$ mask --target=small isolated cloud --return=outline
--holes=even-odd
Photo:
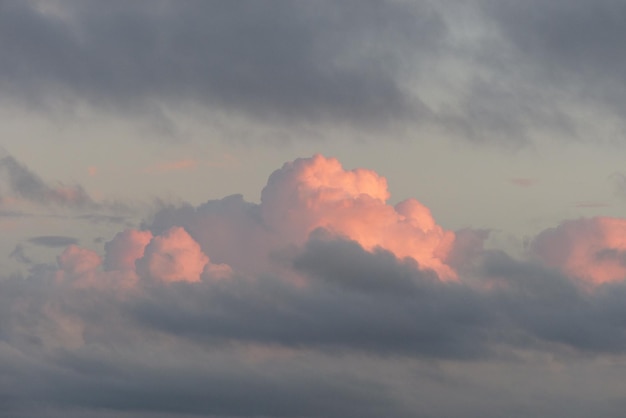
[[[27,239],[29,243],[41,246],[48,247],[65,247],[78,244],[78,239],[73,237],[65,236],[38,236]]]

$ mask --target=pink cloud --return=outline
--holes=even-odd
[[[136,261],[144,256],[145,249],[153,237],[151,231],[141,231],[132,229],[128,229],[117,234],[113,240],[104,245],[106,254],[104,261],[104,265],[107,270],[134,270]]]
[[[143,277],[147,277],[165,282],[185,281],[190,282],[199,282],[203,273],[208,265],[208,273],[215,273],[221,278],[227,276],[231,268],[223,265],[213,266],[209,263],[209,259],[202,251],[199,244],[181,227],[173,227],[161,235],[153,238],[145,248],[144,256],[137,261],[137,272]]]
[[[317,228],[324,228],[335,234],[357,241],[368,251],[380,247],[392,252],[399,258],[410,257],[416,260],[421,267],[434,270],[444,279],[456,279],[456,272],[444,261],[454,245],[455,234],[437,225],[429,209],[414,199],[408,199],[394,206],[388,204],[389,193],[386,179],[373,171],[364,169],[345,170],[336,159],[316,155],[311,158],[299,159],[285,165],[271,175],[262,193],[261,213],[265,222],[286,242],[299,244],[305,241],[310,233]]]
[[[96,253],[74,247],[68,248],[59,260],[60,270],[73,277],[89,275],[91,282],[112,283],[119,279],[129,285],[143,279],[167,282],[185,281],[190,282],[231,277],[234,272],[241,276],[258,277],[259,273],[270,273],[291,281],[304,280],[290,267],[289,257],[306,243],[313,231],[322,227],[332,236],[353,240],[369,251],[383,249],[391,252],[398,258],[413,258],[421,268],[435,271],[442,280],[457,280],[458,276],[454,266],[459,266],[480,251],[486,234],[467,231],[457,240],[455,234],[438,225],[427,207],[415,199],[407,199],[393,206],[387,202],[390,196],[385,178],[370,169],[345,170],[337,159],[317,155],[288,163],[271,175],[263,191],[260,204],[247,203],[241,197],[233,196],[195,208],[187,207],[163,210],[155,219],[152,230],[157,232],[130,230],[121,232],[105,245],[103,261]],[[84,268],[78,262],[81,256],[86,258]],[[73,254],[78,260],[72,262]]]
[[[557,227],[546,230],[537,236],[531,247],[533,253],[543,262],[548,265],[559,269],[566,274],[597,284],[618,281],[626,280],[626,219],[603,217],[573,220],[564,222]]]
[[[64,250],[62,254],[57,257],[57,262],[59,266],[56,276],[57,280],[61,282],[67,282],[78,283],[80,286],[94,284],[97,280],[96,275],[97,269],[102,263],[102,258],[95,252],[91,250],[79,247],[76,245],[70,245]]]
[[[208,256],[203,253],[198,243],[181,227],[174,227],[160,235],[154,237],[150,231],[127,230],[117,234],[110,242],[106,243],[104,260],[94,251],[73,245],[69,246],[57,259],[59,268],[56,274],[57,280],[80,287],[117,288],[122,291],[135,287],[139,278],[164,282],[175,282],[179,281],[198,282],[204,279],[223,279],[231,277],[232,271],[229,265],[211,263]]]

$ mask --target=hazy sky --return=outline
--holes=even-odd
[[[624,166],[626,121],[626,2],[607,0],[443,0],[304,0],[178,1],[0,0],[0,415],[14,417],[450,417],[619,417],[626,406],[626,170]]]

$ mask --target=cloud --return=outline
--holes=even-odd
[[[9,258],[12,258],[21,263],[26,264],[32,264],[33,260],[29,257],[25,253],[23,245],[17,244],[19,245],[16,245],[13,251],[9,254]]]
[[[624,326],[626,279],[609,275],[623,267],[620,232],[624,219],[598,218],[570,221],[539,234],[531,244],[532,257],[517,260],[502,252],[483,248],[488,231],[466,229],[450,233],[453,239],[439,262],[455,273],[455,280],[444,280],[446,269],[438,272],[432,242],[447,235],[424,206],[410,199],[407,207],[389,205],[386,180],[370,170],[344,170],[336,160],[317,156],[288,163],[270,176],[260,204],[248,203],[237,195],[199,205],[164,208],[140,230],[126,228],[104,244],[103,253],[70,244],[57,258],[57,266],[31,265],[25,276],[0,277],[0,371],[12,384],[0,386],[0,414],[21,416],[126,416],[134,418],[152,415],[236,417],[255,416],[312,417],[379,416],[390,412],[401,418],[432,410],[432,415],[500,416],[522,404],[527,411],[570,415],[557,407],[563,399],[576,399],[584,411],[612,411],[620,396],[607,382],[619,382],[623,375],[610,376],[611,362],[626,355],[626,330]],[[396,235],[396,244],[422,242],[424,251],[406,256],[386,240],[381,224],[393,232],[398,223],[406,232]],[[600,383],[602,395],[572,387],[572,370]],[[514,386],[536,388],[543,401],[534,401],[534,393],[514,392]],[[467,395],[500,401],[467,405]],[[20,246],[14,252],[17,259],[25,257]]]
[[[482,76],[480,83],[484,92],[474,95],[477,100],[487,103],[485,113],[499,115],[502,122],[511,125],[512,134],[532,131],[532,125],[550,129],[571,139],[587,140],[590,135],[595,140],[611,142],[619,141],[610,130],[603,131],[599,123],[619,130],[623,128],[624,105],[626,101],[626,91],[624,84],[626,61],[621,53],[621,40],[625,34],[623,22],[626,10],[623,4],[610,0],[593,1],[589,0],[543,2],[534,0],[526,2],[484,0],[476,3],[482,15],[483,23],[493,30],[490,42],[484,42],[480,54],[483,58],[488,76]]]
[[[37,245],[47,247],[66,247],[70,245],[78,245],[78,241],[75,237],[61,236],[37,236],[37,237],[28,238],[28,242]]]
[[[367,1],[367,8],[360,2],[350,1],[339,5],[325,1],[313,4],[264,1],[261,5],[250,1],[244,4],[165,1],[157,7],[150,1],[138,1],[131,7],[121,2],[104,9],[99,2],[61,2],[52,7],[36,2],[3,1],[0,41],[1,48],[11,54],[0,67],[0,87],[5,95],[19,98],[32,105],[52,98],[70,101],[77,98],[111,109],[145,107],[150,103],[197,103],[208,109],[219,108],[261,118],[281,116],[284,120],[341,120],[349,122],[414,117],[419,114],[418,100],[406,94],[402,83],[403,62],[407,55],[428,55],[438,49],[446,29],[436,10],[426,2]]]
[[[106,255],[104,261],[104,266],[105,270],[133,270],[135,267],[135,262],[144,256],[146,247],[154,237],[150,231],[141,231],[132,229],[128,229],[119,233],[110,241],[105,244],[105,251]]]
[[[36,203],[46,205],[56,205],[64,207],[74,207],[87,209],[96,207],[96,204],[84,189],[80,186],[68,186],[61,184],[55,186],[51,186],[47,184],[33,172],[9,155],[0,158],[0,167],[9,192],[20,198]]]
[[[216,272],[223,272],[227,274],[230,269],[227,265],[213,266],[209,265],[209,259],[202,251],[196,241],[181,227],[173,227],[163,235],[154,237],[146,247],[144,255],[137,263],[138,272],[141,276],[166,282],[184,281],[189,282],[199,282],[205,269]]]
[[[399,258],[410,257],[417,261],[421,268],[435,270],[443,279],[453,280],[457,273],[445,262],[454,247],[455,235],[436,224],[428,208],[414,199],[408,199],[394,206],[387,204],[389,196],[386,180],[373,171],[364,169],[345,170],[336,159],[317,155],[310,158],[297,159],[272,173],[263,191],[259,205],[244,202],[240,197],[234,196],[218,201],[211,201],[197,208],[165,209],[156,215],[151,229],[159,233],[173,226],[183,226],[200,245],[205,253],[217,261],[237,266],[250,260],[257,260],[252,269],[244,267],[244,271],[253,271],[265,262],[269,253],[282,251],[293,245],[302,245],[314,229],[325,228],[333,234],[355,240],[370,251],[380,247],[392,252]],[[245,253],[243,259],[233,254]]]
[[[593,218],[566,221],[557,227],[549,229],[538,235],[532,244],[532,252],[546,265],[560,269],[566,274],[586,280],[596,284],[608,282],[621,281],[626,279],[626,220],[618,218],[597,217]]]
[[[338,4],[328,1],[287,3],[274,0],[233,5],[229,3],[162,1],[157,8],[149,1],[135,1],[132,7],[119,1],[104,9],[98,1],[64,1],[48,7],[43,1],[4,1],[0,35],[0,46],[8,55],[0,67],[0,90],[4,98],[47,113],[87,104],[123,117],[150,115],[171,132],[180,109],[192,109],[197,119],[220,128],[248,125],[276,128],[291,138],[290,129],[309,130],[313,127],[355,127],[362,132],[376,130],[430,132],[433,127],[447,135],[467,140],[516,147],[547,136],[569,140],[611,140],[623,123],[625,61],[620,57],[624,8],[610,0],[555,1],[549,4],[535,0],[522,4],[509,1],[479,0],[461,3],[392,0],[359,2],[352,0]],[[598,135],[597,117],[608,129]]]
[[[429,209],[414,199],[407,199],[394,206],[386,204],[389,197],[386,180],[373,171],[361,169],[345,171],[338,160],[317,155],[309,159],[299,159],[285,165],[271,175],[261,197],[261,214],[268,225],[290,242],[302,242],[312,230],[321,227],[339,235],[354,239],[367,249],[381,247],[393,252],[398,257],[412,257],[424,268],[433,269],[443,278],[451,279],[455,277],[454,271],[444,262],[453,245],[454,233],[444,229],[435,223]]]

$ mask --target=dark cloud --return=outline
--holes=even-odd
[[[441,283],[432,272],[420,272],[410,261],[400,262],[387,252],[367,253],[355,242],[311,240],[302,254],[295,259],[295,268],[310,275],[316,280],[302,290],[266,277],[256,283],[232,282],[205,287],[186,284],[153,288],[151,296],[134,307],[134,314],[140,321],[168,332],[204,341],[230,339],[290,346],[340,347],[381,353],[390,352],[438,358],[465,358],[489,356],[492,348],[500,344],[530,346],[555,344],[581,352],[598,353],[624,352],[626,348],[626,331],[620,318],[625,311],[615,303],[626,290],[622,284],[603,287],[593,294],[587,294],[570,279],[538,265],[516,261],[501,253],[488,253],[482,268],[485,283],[496,283],[493,290],[487,292],[456,283]]]
[[[579,88],[591,94],[589,98],[599,98],[597,94],[611,94],[610,90],[604,88],[615,88],[620,86],[613,83],[618,81],[623,83],[626,58],[622,52],[621,41],[626,34],[624,23],[626,19],[626,6],[623,2],[611,0],[592,1],[587,0],[543,2],[533,0],[522,3],[511,1],[486,2],[488,10],[510,42],[524,58],[531,60],[526,64],[554,83],[572,82],[579,84]],[[622,95],[625,89],[619,89],[612,94]],[[579,82],[592,80],[592,85],[583,85]]]
[[[424,111],[417,98],[407,94],[403,84],[406,62],[423,55],[425,59],[439,48],[446,31],[445,25],[432,6],[425,2],[408,3],[395,1],[291,2],[270,0],[236,2],[200,1],[178,2],[111,2],[104,8],[100,2],[67,1],[51,4],[11,1],[3,1],[0,22],[0,46],[7,55],[0,66],[0,87],[5,94],[33,103],[78,98],[114,109],[120,106],[134,108],[161,102],[191,102],[263,118],[279,116],[290,119],[314,121],[329,119],[353,122],[383,121],[389,118],[414,118]]]
[[[78,244],[78,239],[73,237],[65,236],[37,236],[37,237],[28,238],[28,242],[36,245],[48,247],[65,247],[70,245],[74,245]]]
[[[482,54],[488,58],[490,78],[484,87],[506,100],[489,100],[487,109],[502,109],[500,121],[523,124],[513,129],[516,133],[528,131],[532,124],[548,128],[572,138],[581,138],[581,127],[589,127],[592,120],[579,117],[581,108],[594,113],[594,118],[606,118],[604,123],[616,124],[621,131],[626,99],[625,77],[626,71],[626,59],[622,51],[622,40],[626,34],[626,6],[623,2],[611,0],[592,1],[586,0],[542,2],[533,0],[525,2],[487,0],[478,2],[487,22],[498,30],[499,39],[482,48]],[[594,126],[595,140],[607,140],[611,142],[622,142],[619,138],[606,136]],[[477,98],[490,98],[484,94],[478,94]],[[488,114],[499,115],[488,110]]]
[[[512,366],[523,368],[530,379],[515,377],[528,384],[545,373],[534,361],[515,357],[519,349],[573,357],[576,365],[586,357],[626,353],[625,284],[600,285],[591,292],[552,270],[496,252],[482,252],[473,273],[481,278],[471,286],[458,282],[441,282],[432,271],[420,271],[412,260],[399,260],[383,249],[368,253],[355,242],[334,238],[320,230],[292,257],[293,267],[307,280],[303,283],[267,275],[251,278],[236,277],[193,283],[159,283],[142,277],[133,291],[86,282],[76,287],[68,276],[59,276],[52,266],[41,266],[26,276],[0,279],[0,372],[11,385],[0,383],[0,413],[10,416],[127,416],[135,418],[161,413],[165,416],[271,417],[311,417],[380,416],[388,413],[405,418],[426,411],[427,416],[501,416],[519,408],[530,414],[548,412],[553,416],[571,416],[571,410],[562,407],[562,401],[573,399],[581,412],[606,411],[609,416],[618,416],[617,397],[605,396],[601,405],[569,388],[543,387],[551,393],[529,401],[526,392],[500,394],[496,400],[468,404],[460,392],[485,400],[496,394],[478,386],[500,384],[482,375],[494,372],[480,367],[486,362],[500,362],[505,384]],[[454,371],[469,367],[470,382],[441,370],[411,369],[432,362],[452,362]],[[547,383],[537,379],[534,384],[549,385],[554,376],[548,375]],[[400,389],[415,384],[415,394]]]
[[[313,241],[296,261],[296,268],[311,274],[316,279],[302,288],[266,276],[253,283],[239,280],[208,286],[181,285],[152,287],[150,296],[132,307],[133,315],[145,324],[193,339],[208,341],[229,339],[292,347],[308,347],[350,349],[440,358],[469,358],[487,355],[490,325],[493,318],[483,307],[478,296],[462,285],[441,284],[433,273],[422,273],[409,263],[399,263],[389,252],[370,254],[355,243],[341,241],[326,243]]]
[[[626,311],[619,301],[626,295],[626,286],[622,283],[604,285],[590,293],[578,286],[572,279],[565,277],[554,271],[531,263],[516,261],[502,253],[492,253],[487,257],[484,267],[486,275],[498,278],[504,286],[504,290],[495,292],[492,297],[499,311],[506,314],[511,326],[523,331],[532,339],[559,345],[583,352],[594,353],[623,353],[626,349],[626,328],[622,318]]]
[[[175,132],[175,122],[167,120],[168,109],[183,109],[207,121],[225,114],[288,128],[294,124],[327,122],[379,128],[439,126],[447,134],[475,141],[519,146],[545,134],[570,140],[584,138],[596,122],[580,117],[581,110],[605,119],[603,125],[620,128],[626,97],[626,60],[621,52],[626,8],[619,1],[563,0],[547,3],[537,0],[526,2],[479,0],[464,2],[395,1],[289,2],[274,0],[233,2],[201,1],[121,2],[71,1],[50,3],[11,0],[2,2],[0,18],[0,46],[6,55],[0,66],[0,88],[6,100],[48,110],[84,102],[109,111],[156,115],[155,124]],[[606,139],[614,130],[597,134],[592,140]]]

